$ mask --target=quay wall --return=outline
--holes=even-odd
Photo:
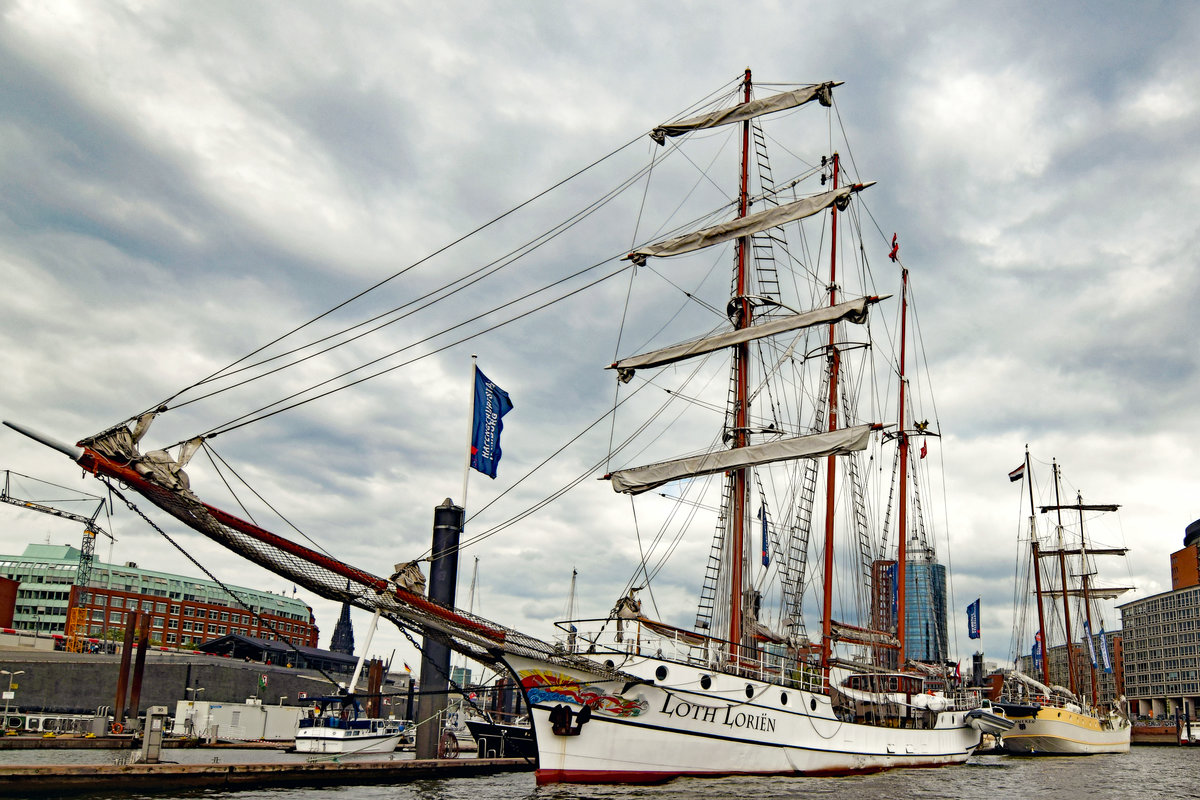
[[[336,687],[316,670],[289,668],[207,655],[148,651],[138,708],[140,714],[153,705],[163,705],[173,710],[178,700],[195,699],[216,702],[242,703],[255,696],[266,704],[304,705],[303,696],[314,697],[336,692]],[[91,714],[104,707],[110,714],[115,700],[120,663],[120,655],[50,652],[27,652],[0,649],[0,669],[24,673],[11,678],[17,685],[10,711]],[[126,691],[127,716],[134,716],[134,710],[129,707],[130,693]]]
[[[251,788],[329,786],[343,787],[353,785],[462,777],[532,770],[533,764],[523,759],[471,759],[367,761],[352,763],[329,762],[296,764],[148,764],[72,766],[0,766],[0,784],[15,795],[26,797],[76,795],[87,797],[100,793],[169,791],[177,793],[182,785],[190,789],[226,790]]]

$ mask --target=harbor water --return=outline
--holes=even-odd
[[[379,785],[198,792],[181,785],[178,790],[151,794],[121,793],[124,798],[202,798],[206,800],[476,800],[548,800],[653,798],[657,800],[772,800],[776,798],[810,798],[914,800],[996,800],[1003,798],[1158,800],[1165,798],[1200,798],[1200,748],[1164,747],[1135,747],[1130,754],[1064,758],[1027,758],[977,754],[965,765],[949,768],[890,771],[869,775],[834,778],[755,778],[679,779],[655,786],[594,786],[560,785],[536,787],[532,772]],[[165,750],[163,759],[183,763],[256,763],[306,757],[246,750]],[[112,751],[0,751],[0,764],[53,764],[114,763]],[[22,796],[5,786],[4,797],[19,800]]]

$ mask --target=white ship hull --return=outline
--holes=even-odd
[[[297,731],[295,741],[296,752],[332,754],[385,753],[394,752],[402,737],[402,731],[394,724],[387,727],[356,729],[320,727],[304,728]]]
[[[1125,719],[1118,716],[1099,718],[1061,708],[1045,707],[1038,711],[1037,716],[1017,718],[1015,728],[1002,735],[1002,749],[1008,753],[1030,755],[1079,755],[1129,752],[1130,746],[1131,726]]]
[[[791,688],[652,658],[632,658],[617,667],[624,673],[645,679],[647,683],[606,680],[602,675],[510,655],[508,659],[526,691],[538,743],[538,782],[657,782],[680,776],[755,774],[839,775],[908,767],[931,767],[965,762],[981,741],[981,733],[969,726],[965,711],[940,712],[927,718],[934,727],[918,728],[874,726],[837,719],[827,694]],[[551,713],[562,705],[570,710],[572,722],[564,736],[560,709],[557,730]],[[592,710],[590,720],[575,726],[584,700]],[[709,678],[710,688],[702,688],[701,677]]]

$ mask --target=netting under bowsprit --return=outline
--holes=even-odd
[[[446,608],[391,581],[347,564],[279,536],[199,500],[190,490],[186,475],[159,451],[140,456],[129,430],[123,426],[79,443],[85,452],[78,462],[88,471],[116,479],[180,521],[246,559],[329,600],[345,602],[373,612],[377,610],[397,624],[421,635],[442,634],[453,649],[483,661],[493,661],[505,652],[569,663],[576,659],[545,642],[456,609]]]

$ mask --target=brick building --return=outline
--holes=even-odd
[[[207,641],[233,633],[271,641],[284,641],[299,646],[316,647],[319,632],[311,607],[294,597],[243,587],[229,587],[243,603],[233,599],[219,583],[142,568],[132,562],[120,566],[94,562],[88,588],[74,586],[81,551],[69,545],[28,544],[21,556],[0,556],[0,577],[19,582],[12,611],[12,627],[44,634],[67,634],[68,624],[80,626],[78,632],[98,641],[118,637],[125,629],[130,613],[138,610],[151,616],[151,640],[166,647],[194,648]]]

